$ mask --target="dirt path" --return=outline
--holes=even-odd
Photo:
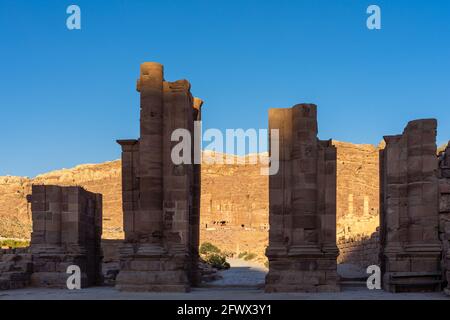
[[[222,279],[211,282],[207,284],[207,287],[219,287],[254,288],[260,288],[264,287],[265,277],[267,273],[267,269],[262,265],[258,263],[251,261],[247,261],[240,259],[236,259],[230,258],[226,260],[230,263],[231,268],[227,270],[220,271],[220,275],[222,276]]]

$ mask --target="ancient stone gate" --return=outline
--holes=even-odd
[[[200,120],[202,101],[191,95],[189,82],[185,80],[170,82],[164,80],[163,66],[157,63],[143,63],[137,86],[141,98],[140,135],[139,140],[119,140],[122,150],[122,192],[125,239],[120,248],[120,271],[116,280],[117,289],[133,291],[188,291],[199,283],[198,263],[200,192],[200,165],[184,162],[176,165],[171,159],[172,148],[180,141],[172,141],[172,133],[178,128],[190,133],[191,161],[196,147],[194,120]],[[339,253],[336,243],[336,150],[331,141],[318,140],[317,107],[312,104],[301,104],[287,109],[270,109],[269,114],[269,128],[279,130],[279,171],[269,178],[269,245],[266,252],[269,262],[269,270],[266,280],[266,292],[315,292],[340,290],[336,259]],[[384,289],[395,292],[404,291],[440,290],[447,284],[446,292],[450,293],[448,285],[450,278],[450,144],[437,152],[436,141],[437,121],[432,119],[410,121],[401,135],[383,137],[386,145],[380,152],[380,258]],[[28,199],[31,203],[33,226],[30,248],[21,253],[13,251],[0,252],[0,289],[20,288],[28,285],[65,287],[67,266],[78,265],[82,273],[82,286],[101,284],[100,265],[102,255],[100,244],[102,229],[102,196],[75,186],[35,185]],[[270,153],[277,149],[270,145]]]
[[[189,82],[185,80],[170,82],[164,80],[162,64],[154,63],[143,63],[137,88],[141,95],[140,140],[118,140],[122,148],[123,205],[125,240],[120,250],[121,263],[116,285],[120,290],[147,291],[187,291],[199,282],[197,268],[199,237],[200,166],[192,164],[175,165],[171,159],[171,149],[177,142],[170,141],[173,130],[181,128],[193,133],[195,120],[200,119],[202,101],[191,96]],[[339,291],[336,259],[339,253],[336,244],[336,150],[330,141],[317,140],[317,106],[304,103],[288,109],[271,109],[269,113],[269,128],[279,130],[280,144],[280,171],[269,179],[270,219],[269,243],[267,254],[269,261],[269,272],[266,278],[266,292],[302,291],[306,292]],[[395,291],[399,288],[410,290],[427,287],[437,291],[444,282],[444,273],[448,268],[448,256],[442,255],[442,242],[447,249],[450,236],[446,220],[448,210],[448,154],[444,153],[439,163],[436,153],[436,122],[432,120],[418,120],[409,124],[402,136],[386,137],[386,148],[381,153],[381,221],[382,257],[385,289]]]

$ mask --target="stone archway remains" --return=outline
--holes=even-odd
[[[164,80],[162,64],[145,62],[142,66],[137,88],[141,95],[140,140],[119,140],[122,149],[123,204],[125,240],[120,249],[120,270],[116,285],[120,290],[143,291],[187,291],[199,281],[197,268],[199,229],[200,167],[192,164],[173,165],[170,156],[173,143],[170,138],[173,129],[184,128],[194,133],[194,120],[200,119],[201,100],[191,97],[189,81],[168,82]],[[270,223],[268,252],[269,270],[266,280],[266,292],[314,292],[339,290],[336,262],[338,251],[336,244],[336,150],[330,141],[317,140],[317,106],[310,104],[302,104],[286,109],[271,109],[269,113],[269,128],[280,130],[280,171],[269,179]],[[423,274],[408,280],[417,283],[424,280],[424,273],[436,275],[443,270],[438,264],[442,250],[438,242],[438,202],[441,201],[440,213],[447,212],[442,200],[447,193],[448,180],[441,179],[441,186],[438,190],[435,122],[424,120],[414,122],[407,127],[403,136],[386,137],[387,147],[381,154],[382,160],[381,180],[383,257],[386,289],[391,290],[396,280],[394,269],[410,277],[412,272]],[[407,208],[404,216],[392,214],[405,200]],[[442,284],[442,277],[434,277],[435,284]],[[400,199],[395,195],[404,190]],[[441,176],[448,173],[443,167]],[[450,239],[446,231],[444,239]]]

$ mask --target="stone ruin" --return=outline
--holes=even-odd
[[[143,63],[141,67],[141,71],[137,86],[141,99],[140,140],[119,140],[122,150],[123,205],[125,241],[120,250],[120,272],[117,278],[116,287],[121,290],[144,291],[188,291],[190,286],[198,284],[199,278],[197,267],[198,263],[200,190],[200,165],[188,164],[175,165],[171,158],[172,147],[178,143],[171,141],[172,131],[182,128],[189,131],[193,140],[194,121],[200,119],[202,101],[192,97],[190,91],[190,83],[185,80],[170,82],[164,81],[163,66],[157,63]],[[194,146],[194,140],[189,145]]]
[[[279,129],[279,172],[269,177],[269,225],[269,245],[266,253],[269,260],[269,272],[266,278],[266,292],[293,292],[298,291],[315,292],[339,290],[336,259],[338,255],[336,243],[336,148],[328,141],[317,140],[318,127],[317,122],[317,106],[305,104],[288,109],[270,109],[269,114],[269,129]]]
[[[390,291],[408,291],[417,289],[439,290],[442,282],[440,263],[442,250],[439,238],[438,181],[438,161],[436,155],[436,139],[437,121],[431,120],[418,120],[410,122],[402,135],[384,137],[387,146],[380,152],[381,209],[381,221],[382,267],[384,274],[384,289]]]
[[[450,142],[444,151],[439,154],[439,236],[442,243],[442,259],[441,266],[444,273],[444,280],[446,277],[447,283],[447,287],[445,290],[448,295],[450,295]]]
[[[81,286],[84,287],[101,284],[101,267],[102,253],[100,245],[102,230],[102,196],[85,190],[79,187],[66,187],[47,185],[32,185],[32,194],[26,197],[31,204],[33,224],[30,247],[25,249],[17,250],[5,250],[0,257],[0,288],[5,289],[21,288],[27,286],[67,288],[67,268],[73,264],[81,268]]]
[[[119,140],[122,150],[122,192],[125,239],[118,250],[112,249],[111,257],[117,250],[120,261],[119,272],[115,284],[120,291],[188,291],[200,282],[198,265],[200,190],[200,164],[174,164],[171,159],[172,147],[179,142],[170,140],[174,129],[184,129],[191,133],[191,147],[197,143],[193,138],[194,120],[200,120],[202,101],[191,95],[189,82],[185,80],[170,82],[164,81],[163,66],[157,63],[143,63],[137,85],[141,101],[140,136],[139,140]],[[331,140],[323,141],[317,138],[317,106],[310,104],[300,104],[288,109],[270,109],[269,114],[269,129],[279,129],[280,169],[277,174],[269,177],[269,245],[266,252],[269,262],[269,270],[266,280],[266,292],[307,292],[340,291],[340,283],[336,262],[339,251],[336,244],[336,149]],[[386,146],[380,151],[380,205],[381,211],[379,237],[373,238],[378,242],[384,289],[392,292],[405,291],[440,290],[450,282],[450,145],[437,156],[436,143],[437,120],[410,121],[402,135],[385,137]],[[0,289],[20,288],[27,285],[65,287],[67,278],[66,269],[72,263],[81,267],[83,287],[101,283],[100,264],[103,255],[100,245],[102,229],[102,197],[78,187],[42,186],[34,186],[29,200],[32,208],[33,230],[30,249],[0,251]]]

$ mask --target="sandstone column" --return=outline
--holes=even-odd
[[[198,281],[197,263],[198,257],[200,170],[199,165],[193,165],[194,129],[194,121],[200,118],[201,100],[193,98],[190,92],[190,83],[186,80],[171,82],[164,81],[163,66],[157,63],[143,63],[137,88],[141,95],[141,111],[140,128],[141,136],[139,140],[118,140],[122,147],[122,168],[125,241],[121,248],[121,270],[117,278],[117,287],[122,290],[141,291],[188,291],[191,285],[195,285]],[[190,151],[191,158],[189,163],[175,164],[171,157],[172,148],[180,142],[170,140],[175,129],[183,129],[190,133]]]
[[[441,247],[438,237],[438,184],[437,173],[438,163],[436,155],[436,119],[411,121],[407,126],[402,135],[384,137],[387,146],[380,152],[381,178],[381,216],[382,268],[384,272],[383,285],[386,290],[393,291],[432,290],[440,288],[440,265]]]
[[[443,248],[442,261],[443,273],[447,283],[447,287],[445,291],[447,295],[450,295],[450,142],[444,151],[439,154],[439,193],[440,199],[439,203],[440,221],[439,226],[440,230],[440,238]]]
[[[301,104],[289,109],[270,109],[269,114],[269,129],[279,129],[280,168],[277,174],[269,177],[269,219],[270,223],[269,246],[266,253],[269,260],[269,272],[266,278],[266,292],[289,292],[302,291],[307,292],[338,291],[336,264],[338,252],[336,244],[336,150],[330,141],[321,141],[317,139],[317,106],[309,104]]]

